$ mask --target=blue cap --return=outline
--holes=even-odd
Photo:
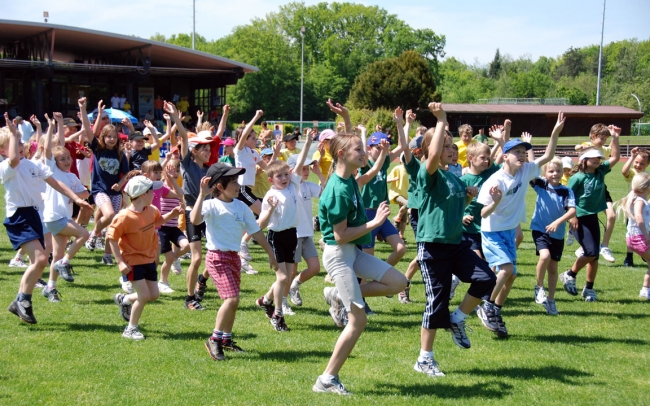
[[[422,143],[423,139],[423,136],[420,135],[411,140],[409,144],[409,148],[412,149],[416,149],[421,148]]]
[[[260,153],[261,156],[269,155],[273,155],[274,152],[273,149],[269,148],[264,148]]]
[[[367,142],[367,146],[370,146],[379,145],[383,139],[384,140],[389,141],[387,134],[380,132],[373,132],[368,138]]]
[[[505,154],[509,152],[512,149],[518,146],[524,146],[526,150],[530,150],[532,147],[531,143],[524,142],[520,139],[519,138],[515,138],[505,143],[504,147],[503,148],[503,153]]]

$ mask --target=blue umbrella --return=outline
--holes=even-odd
[[[110,108],[103,110],[107,113],[111,123],[121,123],[124,118],[128,118],[133,124],[137,124],[138,120],[130,114],[124,111],[112,108]],[[97,108],[93,112],[88,115],[90,120],[93,120],[95,114],[97,114]]]

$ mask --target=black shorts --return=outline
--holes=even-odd
[[[240,191],[238,196],[237,199],[245,203],[249,207],[255,203],[256,201],[260,200],[258,197],[253,194],[251,188],[248,186],[240,186]]]
[[[268,230],[267,239],[273,251],[278,263],[295,263],[295,253],[297,246],[297,233],[296,228],[291,228],[286,230],[278,231]]]
[[[483,259],[479,258],[474,251],[470,249],[470,243],[462,240],[460,244],[427,243],[419,242],[417,259],[420,265],[426,294],[426,304],[423,316],[422,327],[427,329],[450,328],[449,299],[452,279],[452,275],[456,275],[463,283],[470,283],[468,294],[476,298],[488,300],[496,283],[496,276]]]
[[[470,233],[463,233],[462,236],[462,241],[466,241],[470,242],[471,246],[472,251],[479,251],[483,256],[482,243],[482,237],[480,233],[476,234]]]
[[[157,267],[155,261],[154,263],[135,265],[130,267],[131,271],[127,275],[127,279],[130,281],[146,280],[151,281],[158,281],[157,272]]]
[[[583,256],[590,257],[598,257],[600,252],[600,226],[597,214],[591,214],[586,216],[577,217],[578,223],[577,238],[584,251]]]
[[[204,222],[198,225],[195,225],[189,220],[191,211],[186,210],[185,215],[187,220],[186,223],[186,232],[189,243],[200,241],[205,234],[206,227]]]
[[[5,219],[3,223],[6,229],[8,237],[14,250],[18,250],[22,245],[31,241],[38,240],[45,249],[43,224],[37,208],[33,207],[18,207],[13,215]]]
[[[612,197],[611,196],[606,185],[604,186],[605,190],[605,199],[606,203],[613,203]]]
[[[410,213],[409,220],[415,236],[417,236],[417,228],[419,216],[418,209],[414,208],[410,208]]]
[[[180,241],[184,239],[187,240],[185,234],[177,227],[163,226],[158,230],[158,234],[161,246],[161,254],[164,254],[172,250],[172,243],[176,246],[180,248]]]
[[[535,243],[536,249],[536,255],[539,256],[539,251],[543,249],[549,249],[551,259],[555,261],[560,261],[562,257],[564,245],[564,239],[556,239],[549,236],[551,235],[536,230],[532,230],[532,236]]]

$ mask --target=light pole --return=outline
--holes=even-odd
[[[304,44],[305,26],[301,26],[300,32],[302,39],[301,63],[301,82],[300,105],[300,131],[302,135],[303,128],[303,97],[304,75]]]
[[[195,50],[195,35],[196,37],[195,28],[195,0],[193,0],[193,23],[192,42],[192,49]]]
[[[642,108],[640,100],[635,94],[630,94],[637,100],[639,107],[639,111],[642,112]],[[637,136],[640,136],[641,122],[641,117],[639,120],[637,131]]]
[[[603,38],[604,34],[605,9],[606,1],[607,0],[603,0],[603,13],[601,31],[601,40],[599,52],[598,74],[597,87],[597,93],[596,106],[600,106],[600,97],[601,83],[602,61]]]

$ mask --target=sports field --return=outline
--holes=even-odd
[[[341,380],[355,396],[345,398],[334,395],[312,393],[311,387],[325,366],[340,330],[334,326],[322,296],[324,273],[302,286],[303,308],[293,307],[297,314],[286,319],[291,332],[277,333],[254,302],[274,280],[259,246],[251,245],[255,268],[262,272],[257,276],[242,275],[242,299],[234,329],[236,342],[247,352],[240,354],[226,353],[226,362],[213,362],[203,346],[211,332],[220,301],[211,282],[204,303],[207,311],[191,312],[183,307],[185,276],[170,275],[170,284],[177,292],[146,306],[140,326],[147,339],[138,343],[120,337],[125,325],[112,298],[119,290],[117,268],[100,265],[101,253],[82,250],[73,263],[77,275],[74,283],[59,282],[63,303],[49,303],[36,289],[33,302],[38,325],[27,325],[4,309],[15,296],[23,269],[6,267],[13,253],[4,231],[0,237],[0,346],[0,404],[24,405],[43,404],[127,404],[131,405],[172,404],[294,404],[298,405],[363,404],[500,404],[592,404],[647,405],[650,391],[650,303],[637,298],[646,267],[624,268],[624,221],[618,221],[611,246],[617,261],[611,265],[602,260],[596,286],[598,303],[586,303],[559,290],[557,296],[558,317],[547,316],[542,307],[533,301],[534,274],[537,261],[528,226],[524,225],[525,239],[519,252],[519,276],[502,313],[511,337],[502,341],[484,328],[473,314],[468,319],[472,348],[464,351],[454,345],[448,332],[439,332],[434,348],[436,359],[447,376],[435,379],[412,371],[419,351],[419,335],[424,296],[420,275],[415,276],[411,291],[412,305],[399,304],[397,298],[371,298],[368,303],[379,314],[369,318],[368,327],[341,372]],[[606,180],[614,199],[620,199],[627,191],[618,164]],[[414,255],[414,239],[411,230],[407,231],[408,253],[398,267],[403,272]],[[560,270],[572,265],[576,244],[566,248]],[[527,212],[532,215],[535,195],[531,189],[527,196]],[[389,248],[386,244],[377,244],[378,257],[386,258]],[[452,305],[455,309],[466,288],[461,284]],[[584,271],[578,277],[579,290],[584,286]],[[637,265],[644,264],[639,257],[634,257]]]

